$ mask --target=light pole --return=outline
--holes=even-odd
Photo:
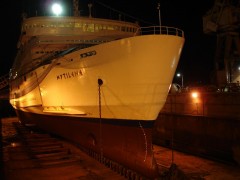
[[[183,74],[178,73],[177,76],[177,77],[181,77],[181,86],[183,89]]]

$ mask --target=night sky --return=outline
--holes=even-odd
[[[203,32],[202,17],[214,4],[214,0],[200,1],[193,1],[185,0],[181,1],[177,0],[160,0],[160,6],[161,22],[162,26],[168,26],[180,28],[184,31],[186,41],[178,67],[176,71],[184,74],[184,81],[185,85],[208,84],[210,83],[210,77],[214,64],[214,55],[215,51],[216,37],[204,34]],[[8,73],[16,54],[16,46],[20,30],[21,13],[24,11],[28,14],[48,15],[48,5],[52,2],[56,2],[56,0],[19,0],[15,1],[7,0],[3,0],[1,6],[1,12],[2,21],[1,25],[2,41],[0,57],[0,76]],[[96,17],[110,16],[115,18],[119,15],[116,11],[122,12],[122,19],[137,21],[143,26],[159,25],[159,19],[157,7],[159,0],[137,0],[110,0],[92,0],[93,6],[93,16]],[[80,12],[83,16],[88,14],[88,9],[87,4],[90,0],[79,0]],[[64,2],[66,5],[65,15],[70,15],[71,11],[71,6],[72,0],[61,0],[57,2]],[[181,82],[179,78],[174,78],[173,82],[177,83]],[[112,7],[111,11],[106,8],[107,6]]]

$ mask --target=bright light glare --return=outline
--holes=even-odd
[[[199,94],[196,92],[192,92],[191,96],[192,94],[192,98],[195,98],[193,99],[198,98]]]
[[[179,73],[178,72],[177,77],[180,77],[182,75]]]
[[[58,16],[58,15],[62,13],[62,7],[58,4],[56,3],[52,5],[52,10],[54,14]]]

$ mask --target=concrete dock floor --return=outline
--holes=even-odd
[[[57,140],[57,142],[61,141],[61,143],[65,149],[69,149],[71,152],[71,154],[66,156],[69,158],[61,158],[62,154],[56,153],[57,159],[50,159],[54,157],[39,157],[39,159],[33,158],[31,156],[24,146],[18,145],[17,141],[14,141],[16,133],[16,131],[12,124],[13,122],[17,122],[19,120],[16,118],[6,118],[2,120],[2,142],[3,146],[2,150],[0,179],[9,180],[72,180],[76,179],[80,180],[99,179],[103,180],[106,179],[112,179],[121,180],[126,179],[120,175],[113,171],[94,159],[90,157],[85,153],[75,146],[70,143],[60,140]],[[11,142],[9,145],[9,138]],[[48,154],[42,154],[43,156]]]
[[[156,160],[159,165],[159,166],[161,170],[161,166],[168,168],[170,167],[172,163],[176,165],[177,167],[187,178],[195,180],[240,180],[240,168],[238,165],[228,164],[230,163],[219,162],[199,157],[180,152],[176,151],[173,151],[170,149],[158,146],[154,146],[154,152]]]

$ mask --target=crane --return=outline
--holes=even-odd
[[[215,34],[216,38],[215,63],[215,67],[214,80],[218,86],[223,84],[239,82],[240,78],[240,41],[239,37],[240,23],[240,0],[215,0],[213,7],[203,16],[203,32],[206,34]]]

